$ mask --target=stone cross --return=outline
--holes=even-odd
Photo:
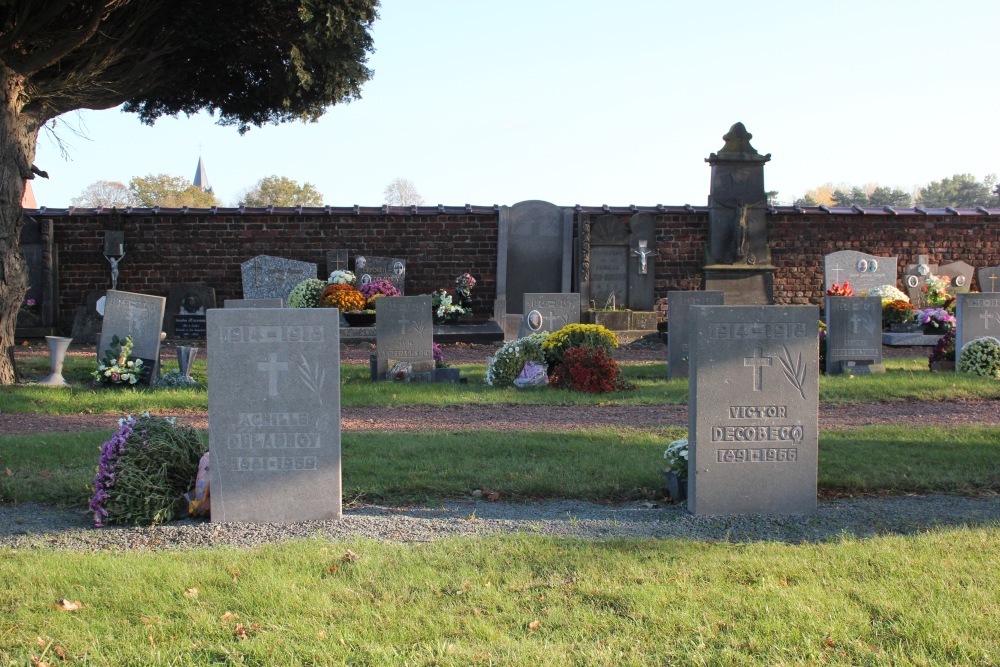
[[[744,367],[754,367],[754,391],[762,391],[763,366],[772,366],[773,357],[764,357],[761,348],[755,348],[753,357],[744,357]]]

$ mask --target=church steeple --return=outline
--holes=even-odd
[[[211,193],[213,190],[209,183],[206,170],[201,156],[199,154],[199,158],[195,175],[193,180],[193,184],[201,189],[205,192]]]

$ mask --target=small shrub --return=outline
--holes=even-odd
[[[914,321],[915,310],[908,300],[896,299],[887,302],[883,299],[883,305],[882,309],[884,322],[890,324],[901,324]]]
[[[344,312],[364,310],[366,303],[366,299],[357,289],[352,286],[345,283],[335,283],[327,286],[324,290],[319,301],[321,307],[328,307],[337,308]]]
[[[583,346],[593,349],[599,349],[609,352],[619,346],[616,334],[603,326],[591,324],[570,324],[551,334],[543,345],[550,371],[554,369],[556,365],[563,362],[565,352],[570,349]]]
[[[314,308],[319,307],[319,299],[327,285],[327,283],[319,279],[311,278],[302,281],[292,289],[289,295],[287,304],[289,308]]]
[[[1000,341],[992,337],[982,337],[969,342],[958,352],[956,368],[959,372],[973,374],[985,377],[1000,378]]]
[[[579,391],[597,394],[624,390],[632,388],[624,379],[621,369],[613,357],[605,349],[582,346],[568,349],[563,356],[563,362],[557,366],[550,381],[553,385]]]
[[[928,360],[929,366],[936,362],[947,361],[955,361],[956,355],[956,331],[951,329],[941,337],[935,345],[930,354]]]
[[[528,361],[533,361],[539,364],[546,364],[543,346],[550,333],[544,332],[529,335],[525,337],[505,343],[490,360],[485,374],[485,384],[497,387],[505,387],[512,386],[514,380]]]

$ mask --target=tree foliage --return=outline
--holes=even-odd
[[[115,181],[99,180],[86,187],[80,195],[71,200],[72,207],[97,208],[101,207],[110,208],[122,208],[135,205],[133,194],[123,183]]]
[[[1000,205],[997,194],[993,191],[996,184],[996,176],[991,174],[986,177],[983,183],[978,182],[975,176],[968,174],[956,174],[951,177],[932,182],[920,190],[918,197],[918,205],[929,208],[941,208],[945,207],[964,208],[987,207]]]
[[[397,177],[387,185],[384,191],[384,198],[386,204],[394,206],[418,206],[424,203],[424,199],[419,193],[411,180],[399,177]]]
[[[323,197],[313,184],[307,182],[301,185],[296,181],[283,176],[272,175],[261,179],[238,198],[238,205],[257,207],[272,205],[277,206],[323,206]]]
[[[842,207],[849,207],[853,206],[873,208],[880,208],[884,206],[899,207],[912,207],[912,199],[910,195],[901,189],[875,185],[864,187],[853,186],[849,191],[839,189],[835,190],[832,197],[835,206]]]
[[[135,206],[144,207],[151,207],[180,208],[185,206],[205,208],[213,206],[219,203],[213,193],[204,191],[183,177],[161,174],[148,174],[143,177],[135,177],[130,180],[129,187]]]

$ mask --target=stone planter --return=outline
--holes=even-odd
[[[932,324],[922,324],[924,335],[935,335],[942,336],[952,329],[951,324],[944,324],[936,326]]]
[[[655,312],[649,311],[602,311],[590,310],[584,314],[585,323],[601,325],[612,331],[655,331],[657,327],[657,316]]]
[[[940,361],[930,362],[929,367],[932,372],[955,372],[955,361],[951,360],[942,360]]]
[[[679,501],[686,500],[687,496],[688,479],[679,477],[675,472],[667,470],[662,470],[661,473],[663,474],[666,484],[668,496],[673,500]]]
[[[923,332],[923,325],[915,322],[908,322],[904,323],[890,323],[890,331],[894,333],[919,333]]]
[[[344,312],[343,315],[349,326],[354,327],[365,327],[374,326],[376,319],[376,315],[373,313],[355,312]]]

